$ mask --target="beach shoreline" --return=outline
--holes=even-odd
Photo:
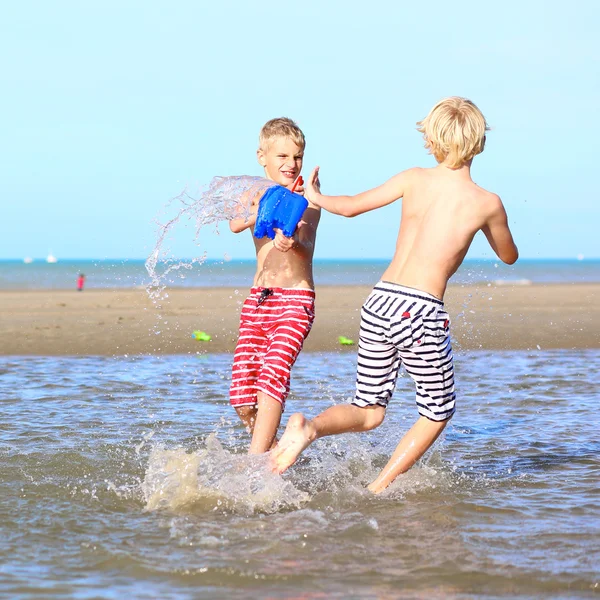
[[[131,288],[72,290],[0,290],[0,354],[20,356],[36,355],[43,356],[230,353],[235,347],[240,309],[248,290],[229,287],[201,288],[168,288],[165,297],[154,305],[145,289]],[[481,285],[450,285],[444,302],[452,320],[452,336],[455,350],[569,349],[600,348],[600,284],[585,284]],[[361,306],[372,286],[357,285],[343,286],[321,285],[316,288],[316,321],[303,350],[308,352],[331,351],[354,352],[357,346],[339,346],[338,337],[345,336],[357,342]],[[192,333],[197,330],[205,331],[213,337],[209,343],[193,340]]]

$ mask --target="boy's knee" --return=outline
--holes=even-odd
[[[376,405],[362,408],[366,414],[365,422],[366,430],[371,430],[376,428],[381,425],[385,417],[386,410],[383,406]]]
[[[235,410],[238,415],[242,420],[253,419],[256,417],[257,409],[257,405],[246,405],[244,406],[234,406]]]

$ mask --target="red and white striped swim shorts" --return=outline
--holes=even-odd
[[[283,405],[290,389],[290,371],[313,324],[315,292],[309,289],[277,288],[254,287],[243,304],[240,322],[239,337],[234,356],[230,394],[230,403],[235,407],[257,404],[257,392],[260,391],[277,400]]]

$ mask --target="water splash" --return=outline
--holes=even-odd
[[[224,447],[216,437],[216,433],[210,433],[203,448],[192,453],[182,448],[168,449],[156,446],[151,452],[141,488],[146,511],[164,510],[177,512],[190,510],[203,512],[222,511],[245,515],[260,513],[270,514],[300,510],[312,506],[355,506],[376,498],[366,488],[375,477],[388,457],[359,436],[346,437],[343,441],[333,439],[324,441],[317,450],[312,448],[282,477],[273,473],[269,466],[269,454],[255,456],[235,453]],[[439,453],[435,452],[394,482],[379,498],[398,502],[414,494],[453,489],[456,485],[465,486],[465,479],[441,461]]]
[[[268,455],[253,456],[232,453],[224,448],[213,433],[207,438],[205,448],[197,452],[189,453],[181,448],[170,450],[155,448],[150,454],[148,466],[142,486],[146,510],[151,511],[161,509],[178,510],[192,505],[214,510],[229,510],[236,513],[249,514],[257,512],[273,513],[283,509],[297,508],[310,499],[309,495],[271,471],[268,464]]]
[[[261,177],[245,176],[214,177],[206,189],[202,189],[196,194],[191,194],[187,188],[168,203],[166,208],[176,207],[176,215],[163,223],[157,221],[159,229],[157,242],[145,264],[150,280],[147,290],[153,302],[160,299],[170,276],[182,270],[189,270],[195,265],[201,265],[206,259],[206,252],[201,252],[200,255],[189,260],[180,260],[170,255],[166,245],[173,235],[178,224],[192,222],[194,230],[193,241],[198,247],[201,230],[209,225],[216,225],[222,221],[240,217],[246,220],[250,217],[250,208],[253,199],[262,195],[276,183]]]

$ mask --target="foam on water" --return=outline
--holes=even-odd
[[[209,225],[216,225],[222,221],[240,217],[246,220],[250,217],[250,208],[252,200],[263,195],[267,189],[277,184],[264,178],[251,176],[232,176],[228,177],[214,177],[206,188],[194,194],[186,189],[168,203],[165,211],[175,209],[176,215],[163,223],[157,221],[159,229],[157,242],[145,265],[151,280],[146,289],[154,301],[159,299],[170,277],[182,271],[181,277],[195,265],[204,263],[207,254],[202,250],[198,256],[186,261],[174,258],[170,253],[167,244],[175,233],[178,225],[193,224],[193,242],[200,248],[200,232]]]

